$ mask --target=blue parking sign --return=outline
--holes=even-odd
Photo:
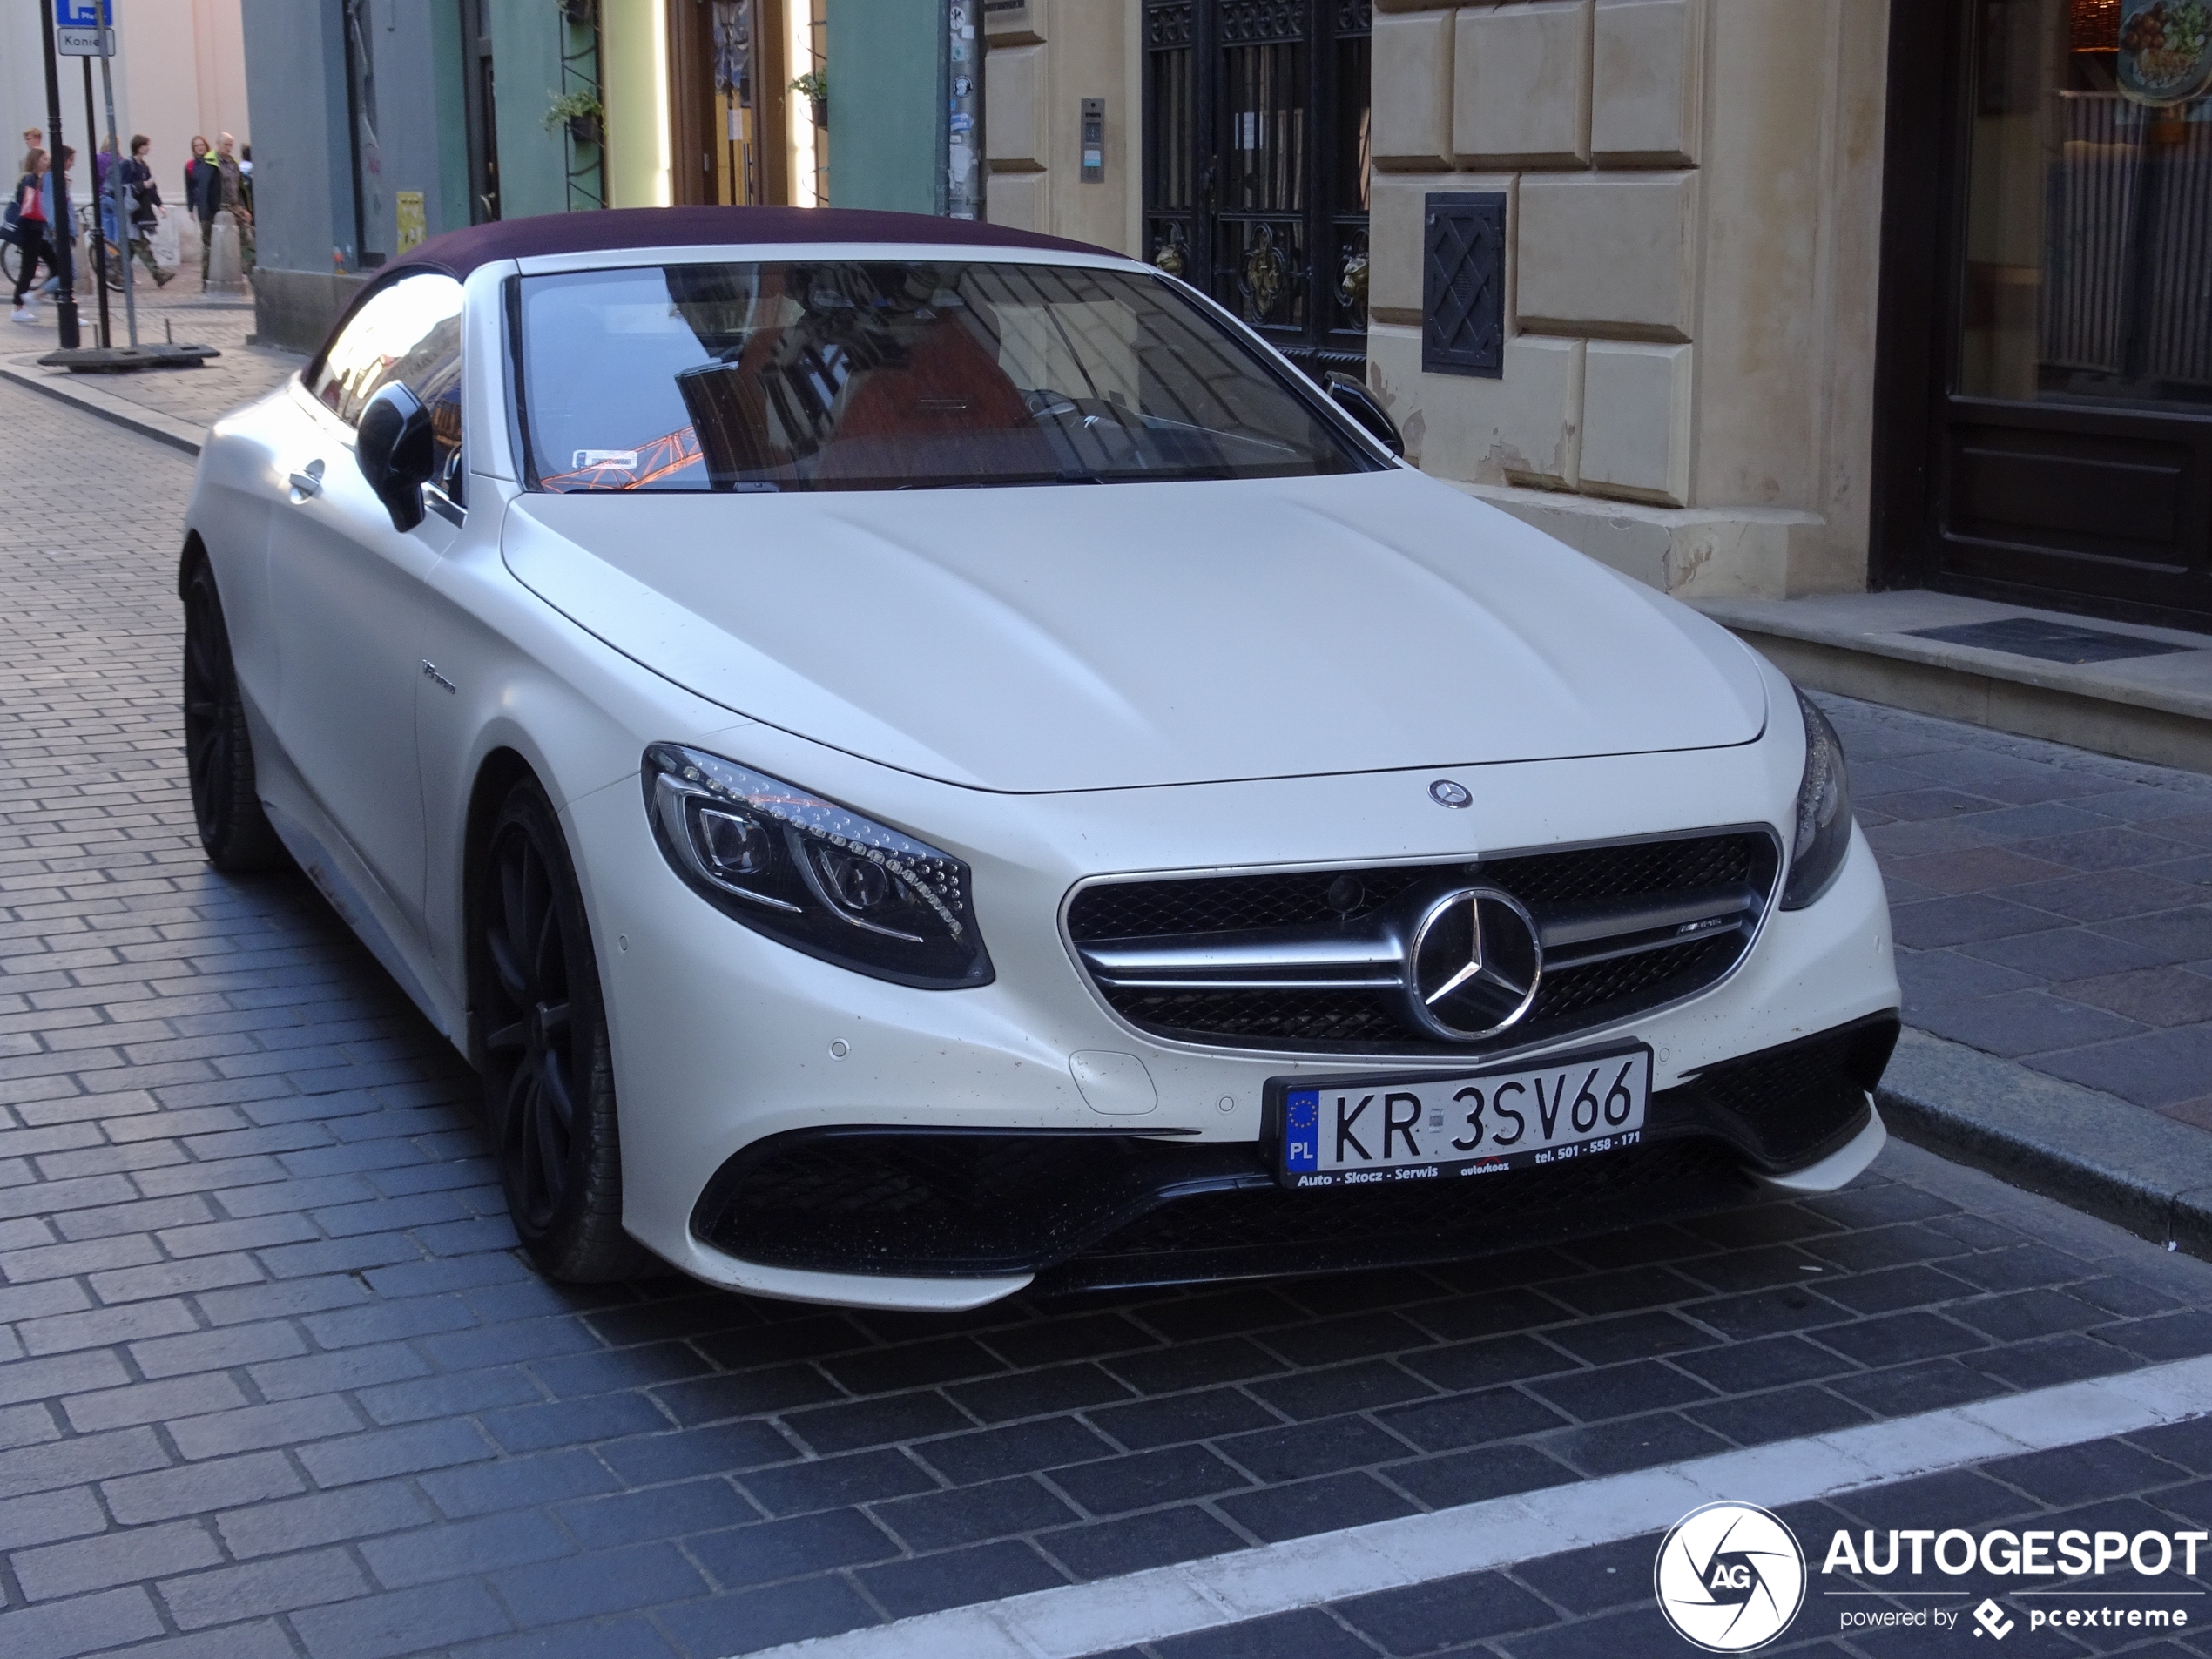
[[[64,57],[114,56],[116,0],[55,0],[55,48]]]

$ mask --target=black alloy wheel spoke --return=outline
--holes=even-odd
[[[564,1190],[570,1125],[573,1118],[573,1105],[557,1065],[549,1058],[541,1069],[535,1102],[534,1127],[550,1208],[556,1204]]]
[[[486,941],[499,989],[508,1002],[520,1009],[529,1006],[529,982],[505,928],[505,920],[503,916],[499,925],[487,930]]]
[[[484,1038],[487,1048],[495,1051],[527,1049],[529,1036],[527,1022],[516,1022],[491,1030]]]
[[[548,1049],[540,1066],[541,1098],[548,1109],[541,1115],[550,1130],[557,1131],[560,1143],[564,1146],[576,1117],[573,1096],[569,1086],[565,1058]]]
[[[188,611],[184,668],[184,697],[188,775],[194,786],[195,804],[204,809],[213,798],[208,786],[220,775],[212,765],[221,740],[221,681],[208,635],[207,605],[196,591]]]
[[[218,763],[228,759],[220,732],[208,716],[195,728],[187,725],[187,769],[197,799],[203,802],[212,801],[213,787],[219,779],[224,767]]]
[[[507,1104],[502,1136],[503,1162],[517,1177],[519,1218],[532,1225],[543,1225],[550,1217],[552,1207],[548,1201],[543,1169],[537,1156],[537,1138],[533,1130],[540,1081],[535,1065],[527,1061],[517,1069],[507,1092]]]

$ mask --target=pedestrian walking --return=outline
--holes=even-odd
[[[19,273],[14,293],[12,320],[30,327],[38,321],[37,308],[30,297],[37,265],[44,260],[50,273],[56,269],[49,233],[48,158],[44,151],[33,146],[25,156],[24,172],[16,186]]]
[[[192,141],[192,158],[185,169],[185,206],[199,225],[200,233],[201,272],[204,287],[206,277],[213,219],[221,204],[221,173],[207,139],[196,134]]]
[[[235,151],[235,141],[232,134],[224,132],[219,138],[215,158],[220,180],[219,208],[231,211],[239,230],[242,270],[251,273],[254,266],[253,217],[251,204],[250,174],[243,170]]]
[[[58,165],[50,158],[48,166],[41,177],[41,198],[49,249],[49,276],[38,288],[41,293],[57,294],[61,285],[57,260],[65,238],[71,251],[76,272],[84,270],[84,251],[74,227],[65,223],[57,202],[57,174],[66,186],[72,210],[84,200],[72,173],[77,152],[73,146],[63,145],[58,152]]]
[[[93,158],[92,177],[92,192],[104,238],[112,246],[119,250],[125,244],[116,206],[110,197],[112,179],[120,163],[116,135],[110,133],[104,138]]]
[[[149,160],[150,139],[142,133],[132,137],[129,158],[122,163],[119,182],[127,197],[126,207],[131,218],[130,251],[141,260],[158,287],[165,286],[173,274],[159,267],[151,245],[163,204]]]

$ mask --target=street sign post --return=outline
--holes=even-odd
[[[62,5],[76,3],[76,0],[50,0],[55,9],[50,14],[56,26],[42,41],[51,147],[52,190],[55,209],[49,229],[52,238],[54,270],[59,284],[56,307],[60,347],[67,351],[80,345],[80,330],[74,293],[66,175],[60,166],[63,132],[57,52]]]
[[[129,344],[134,351],[138,346],[131,246],[135,233],[135,199],[126,199],[122,180],[124,153],[118,140],[108,171],[109,212],[115,227],[115,241],[123,262],[123,287]],[[106,131],[111,138],[118,138],[112,90],[111,53],[101,61],[100,76],[107,117]],[[111,44],[115,0],[94,0],[103,28]]]

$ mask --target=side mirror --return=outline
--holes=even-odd
[[[434,475],[435,454],[431,413],[408,388],[395,381],[376,393],[364,409],[357,428],[356,462],[364,477],[390,514],[395,528],[403,533],[414,529],[426,516],[421,488]]]
[[[1342,372],[1332,371],[1327,374],[1324,387],[1332,401],[1397,456],[1403,457],[1406,450],[1401,435],[1386,410],[1360,381]]]

